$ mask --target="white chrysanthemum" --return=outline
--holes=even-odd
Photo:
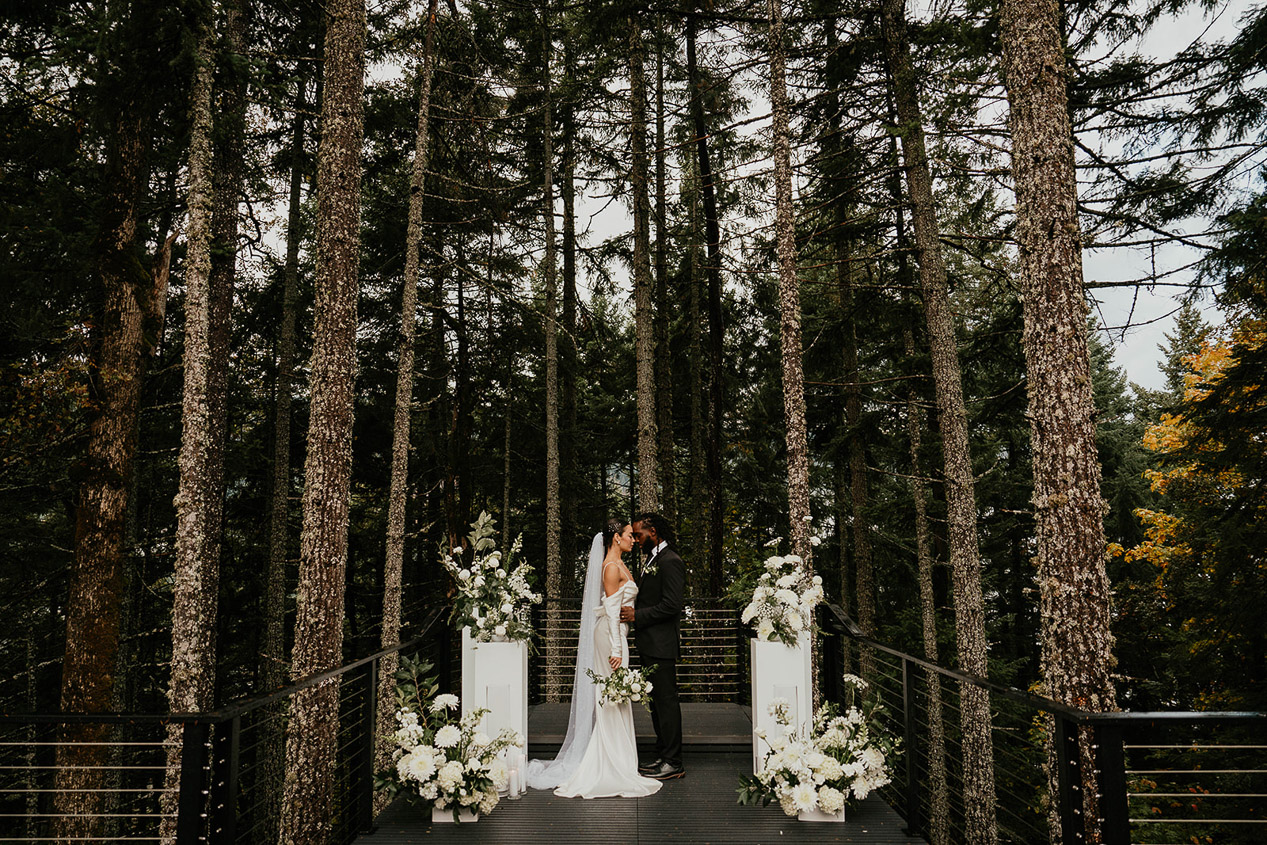
[[[440,748],[450,748],[456,746],[461,739],[461,732],[458,727],[451,725],[446,725],[436,732],[434,739],[435,745]]]
[[[761,641],[769,641],[774,633],[774,626],[767,618],[762,618],[757,627],[757,638]]]
[[[741,622],[746,625],[750,623],[757,613],[758,609],[758,605],[754,602],[747,605],[741,615]]]
[[[799,605],[799,599],[792,590],[785,588],[781,588],[775,592],[775,598],[782,603],[786,605],[793,606]]]
[[[457,695],[449,694],[441,694],[436,697],[432,703],[430,708],[432,712],[438,712],[445,709],[456,709],[459,705],[460,701]]]
[[[871,786],[866,778],[859,777],[854,780],[851,785],[851,791],[855,799],[862,800],[867,797],[871,790]]]
[[[795,573],[789,573],[777,579],[776,583],[779,588],[791,588],[798,580]]]
[[[818,791],[818,803],[819,807],[823,812],[830,813],[837,813],[844,807],[845,797],[841,791],[829,786],[822,786]]]
[[[883,771],[885,763],[884,755],[878,749],[873,746],[869,746],[862,752],[862,762],[868,769],[874,772]]]
[[[790,796],[793,806],[797,812],[806,811],[814,808],[817,802],[817,792],[811,784],[803,783],[799,783],[790,790]]]
[[[804,623],[801,614],[795,610],[789,610],[785,616],[785,620],[789,627],[796,631],[800,631],[803,627]]]

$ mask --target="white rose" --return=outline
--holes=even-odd
[[[500,636],[505,636],[507,630],[505,625],[497,625],[494,630],[495,635]]]
[[[635,681],[630,686],[631,692],[639,692],[643,689],[639,682]]]
[[[813,575],[812,581],[815,586],[821,586],[823,582],[822,576],[818,575]]]
[[[508,602],[501,604],[501,611],[505,614],[511,614],[514,609],[512,604]]]
[[[471,576],[470,570],[465,569],[460,569],[457,574],[457,578],[461,581],[465,582],[469,580]]]

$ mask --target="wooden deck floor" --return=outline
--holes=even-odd
[[[402,845],[406,843],[582,843],[710,843],[732,845],[788,843],[858,843],[862,845],[914,845],[923,841],[904,835],[902,819],[879,797],[872,797],[848,812],[845,824],[803,823],[785,816],[777,807],[740,807],[736,803],[739,776],[751,770],[749,714],[736,705],[684,704],[685,778],[667,782],[657,795],[641,799],[561,799],[549,791],[530,790],[520,801],[503,800],[492,814],[474,824],[431,824],[429,812],[401,799],[379,815],[377,832],[358,838],[357,845]],[[551,756],[554,749],[544,745],[547,737],[557,744],[566,725],[566,706],[560,716],[557,705],[543,705],[530,714],[531,755]],[[653,736],[644,711],[636,723],[640,742]]]

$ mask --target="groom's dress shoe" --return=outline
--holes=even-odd
[[[675,765],[668,762],[663,762],[660,766],[651,772],[644,775],[650,778],[662,781],[684,777],[685,773],[684,767],[679,764]]]
[[[660,769],[664,762],[662,759],[658,758],[649,763],[639,765],[638,772],[643,775],[647,775]]]

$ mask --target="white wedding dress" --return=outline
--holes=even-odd
[[[594,724],[584,755],[575,771],[554,791],[557,796],[570,798],[643,797],[654,794],[663,786],[659,781],[641,776],[637,773],[638,759],[631,703],[604,705],[596,695]],[[633,606],[639,587],[630,579],[613,595],[604,597],[601,604],[593,609],[596,620],[593,642],[595,673],[605,677],[612,672],[608,657],[620,655],[622,666],[629,666],[628,625],[619,621],[621,606]]]

